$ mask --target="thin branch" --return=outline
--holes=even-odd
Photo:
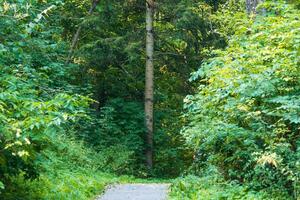
[[[82,28],[82,23],[78,28],[73,38],[69,52],[67,60],[66,64],[67,63],[69,63],[73,54],[75,47],[79,39]],[[95,9],[100,0],[93,0],[92,4],[89,10],[88,15],[91,15],[92,13]]]

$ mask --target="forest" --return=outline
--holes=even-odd
[[[108,185],[132,183],[169,183],[168,200],[300,200],[300,0],[92,0],[0,0],[0,200],[93,200],[103,193]]]

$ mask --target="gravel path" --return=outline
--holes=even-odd
[[[169,184],[119,184],[121,185],[110,186],[103,195],[97,198],[96,200],[166,200],[169,187]]]

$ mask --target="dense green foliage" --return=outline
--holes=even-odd
[[[234,182],[227,182],[223,180],[221,176],[214,175],[210,175],[201,177],[197,176],[190,175],[183,178],[179,178],[173,183],[172,190],[170,196],[170,200],[188,200],[190,199],[195,200],[220,199],[241,200],[239,199],[248,200],[260,200],[271,199],[273,200],[277,199],[279,200],[284,198],[289,199],[288,197],[271,195],[266,192],[262,191],[256,192],[258,191],[253,191],[246,187],[240,185]]]
[[[122,180],[111,175],[102,173],[98,170],[101,155],[74,139],[57,134],[55,143],[52,143],[50,147],[44,150],[42,154],[43,159],[40,159],[38,163],[39,171],[39,178],[32,180],[26,180],[23,173],[10,179],[8,183],[6,183],[1,199],[12,200],[36,200],[45,199],[49,200],[58,199],[64,199],[68,200],[77,199],[89,199],[98,195],[102,192],[107,184]]]
[[[78,128],[80,129],[80,136],[84,138],[86,142],[93,146],[93,148],[102,154],[102,162],[99,166],[102,170],[119,174],[134,174],[144,176],[143,171],[137,171],[144,167],[143,162],[144,139],[143,139],[145,131],[144,124],[143,112],[136,113],[137,110],[142,110],[142,105],[135,102],[126,102],[122,99],[113,99],[100,109],[100,112],[89,120],[84,120],[84,126],[80,125]]]
[[[79,117],[84,117],[84,110],[88,105],[88,98],[74,94],[70,94],[72,88],[62,79],[67,70],[63,68],[63,62],[60,58],[63,44],[59,45],[59,29],[51,29],[51,23],[43,24],[43,18],[48,14],[57,8],[54,3],[47,5],[40,5],[41,12],[37,12],[32,9],[28,10],[28,6],[24,3],[10,4],[4,1],[0,8],[2,15],[0,22],[0,32],[2,33],[0,37],[0,68],[1,72],[0,83],[0,128],[1,132],[0,145],[0,182],[7,182],[11,175],[17,175],[24,172],[25,178],[35,178],[38,173],[37,161],[41,158],[41,151],[47,147],[51,142],[55,142],[57,138],[56,133],[64,129],[63,123],[74,121]],[[59,89],[64,86],[64,90]]]
[[[170,199],[299,199],[300,185],[299,95],[300,91],[300,30],[299,1],[264,1],[257,9],[257,13],[247,16],[244,0],[162,0],[156,2],[154,30],[155,41],[154,148],[154,169],[150,172],[145,166],[146,137],[144,124],[145,40],[145,0],[118,1],[114,0],[100,0],[93,12],[89,13],[92,0],[1,0],[0,6],[0,199],[89,199],[102,192],[106,184],[119,181],[132,181],[131,177],[115,178],[124,174],[144,178],[152,176],[163,178],[178,177],[181,173],[188,176],[174,180]],[[73,36],[81,26],[79,39],[70,60],[67,60]]]
[[[225,51],[219,51],[215,52],[217,56],[202,65],[200,69],[192,75],[191,80],[198,79],[200,84],[196,95],[187,97],[185,106],[188,110],[186,117],[190,123],[182,130],[188,144],[196,151],[195,161],[202,170],[212,165],[217,167],[223,178],[227,180],[235,180],[246,185],[255,190],[264,190],[282,197],[287,194],[295,198],[299,198],[299,154],[300,143],[299,136],[299,73],[300,31],[299,11],[282,1],[275,2],[268,1],[262,5],[266,13],[239,24]]]
[[[83,78],[90,87],[93,94],[93,98],[98,101],[94,106],[97,112],[94,124],[90,128],[84,127],[88,133],[84,137],[89,141],[95,141],[96,148],[103,149],[103,143],[107,146],[122,145],[124,151],[133,153],[132,165],[127,167],[133,167],[137,175],[147,174],[144,167],[144,127],[143,123],[144,79],[145,72],[144,68],[145,58],[144,48],[145,44],[144,26],[145,4],[144,0],[122,1],[101,1],[95,12],[81,21],[76,21],[77,25],[81,22],[84,29],[83,33],[84,37],[79,41],[78,48],[72,60],[80,64],[83,70]],[[210,15],[214,10],[215,5],[196,0],[181,1],[181,0],[171,1],[166,0],[158,2],[157,17],[154,25],[156,38],[155,53],[156,57],[155,78],[155,152],[154,160],[155,164],[153,174],[157,176],[177,176],[190,163],[191,155],[183,147],[183,140],[179,132],[183,124],[180,118],[183,106],[183,98],[194,89],[188,82],[188,78],[191,72],[197,69],[203,59],[210,56],[209,50],[224,47],[226,43],[222,36],[213,30],[220,23],[219,19],[211,19]],[[93,127],[103,119],[100,119],[104,111],[110,120],[110,126],[104,129]],[[81,8],[81,3],[77,2],[76,9],[70,10],[67,17],[73,19]],[[64,24],[66,31],[74,32],[73,24]],[[102,136],[105,141],[93,140]]]

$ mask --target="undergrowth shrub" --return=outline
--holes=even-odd
[[[225,182],[222,178],[215,175],[207,175],[203,177],[193,176],[195,175],[191,175],[181,178],[175,179],[171,187],[170,200],[208,200],[206,199],[214,200],[228,200],[226,199],[235,200],[264,200],[268,199],[272,200],[291,199],[286,193],[272,193],[271,195],[269,191],[262,191],[258,192],[247,187],[239,184],[235,182]]]
[[[99,160],[99,168],[103,171],[119,174],[138,174],[134,171],[133,167],[136,161],[134,155],[134,151],[128,149],[128,147],[121,145],[113,145],[115,146],[107,147],[100,151],[99,155],[100,156],[96,159]]]
[[[56,139],[56,134],[62,130],[62,125],[73,121],[85,115],[85,110],[89,103],[89,98],[84,97],[70,92],[73,87],[62,80],[60,75],[66,74],[66,67],[62,68],[64,62],[61,58],[62,51],[65,49],[64,43],[59,41],[56,36],[62,32],[60,28],[48,30],[54,26],[52,23],[46,23],[44,20],[46,16],[58,9],[59,2],[50,1],[42,4],[22,1],[13,2],[1,1],[0,8],[2,16],[0,20],[0,58],[0,132],[0,189],[3,189],[12,176],[17,176],[21,174],[28,179],[37,178],[39,169],[37,163],[43,149]],[[41,53],[46,49],[48,53]],[[63,84],[64,89],[60,88]]]
[[[22,173],[17,176],[11,177],[7,183],[6,188],[0,196],[1,199],[10,200],[46,200],[61,199],[65,200],[82,199],[90,199],[101,193],[107,184],[117,181],[117,179],[112,175],[106,174],[98,170],[101,160],[97,159],[102,155],[97,153],[83,143],[71,137],[67,137],[62,134],[58,134],[57,140],[55,141],[45,149],[38,159],[39,171],[39,179],[27,180],[24,173]]]
[[[74,129],[79,137],[82,138],[98,152],[100,156],[97,160],[101,160],[101,164],[99,165],[99,169],[109,172],[120,174],[132,174],[141,176],[145,176],[144,157],[144,138],[145,132],[144,125],[143,104],[136,102],[128,102],[122,99],[114,99],[109,101],[106,105],[101,108],[99,113],[91,113],[91,117],[89,120],[85,120],[79,123]]]
[[[156,163],[151,175],[145,167],[145,142],[144,109],[142,102],[134,102],[119,98],[109,100],[97,113],[91,113],[88,120],[83,120],[74,127],[74,131],[79,137],[83,139],[97,151],[101,154],[99,158],[103,163],[98,167],[107,172],[111,172],[119,174],[125,174],[134,175],[140,177],[152,176],[161,177],[176,177],[190,162],[191,152],[184,147],[182,138],[178,131],[181,127],[181,123],[176,123],[171,129],[164,126],[171,121],[175,124],[175,120],[179,120],[180,116],[172,116],[175,112],[160,111],[155,113],[155,122],[156,126],[154,139],[155,151],[154,162]],[[166,121],[167,116],[169,116],[169,121]]]
[[[228,181],[236,181],[258,191],[267,191],[280,197],[285,196],[287,192],[291,198],[299,199],[299,151],[300,145],[299,128],[300,120],[299,116],[300,106],[299,94],[300,90],[299,76],[300,28],[299,10],[284,1],[266,1],[259,7],[265,10],[265,14],[253,16],[252,20],[247,19],[238,24],[234,34],[229,42],[229,47],[224,51],[215,51],[216,57],[203,64],[199,70],[192,75],[191,80],[199,80],[198,93],[185,99],[185,107],[188,111],[184,118],[189,122],[182,132],[188,144],[194,149],[196,164],[205,167],[212,165],[216,166],[224,179]]]

